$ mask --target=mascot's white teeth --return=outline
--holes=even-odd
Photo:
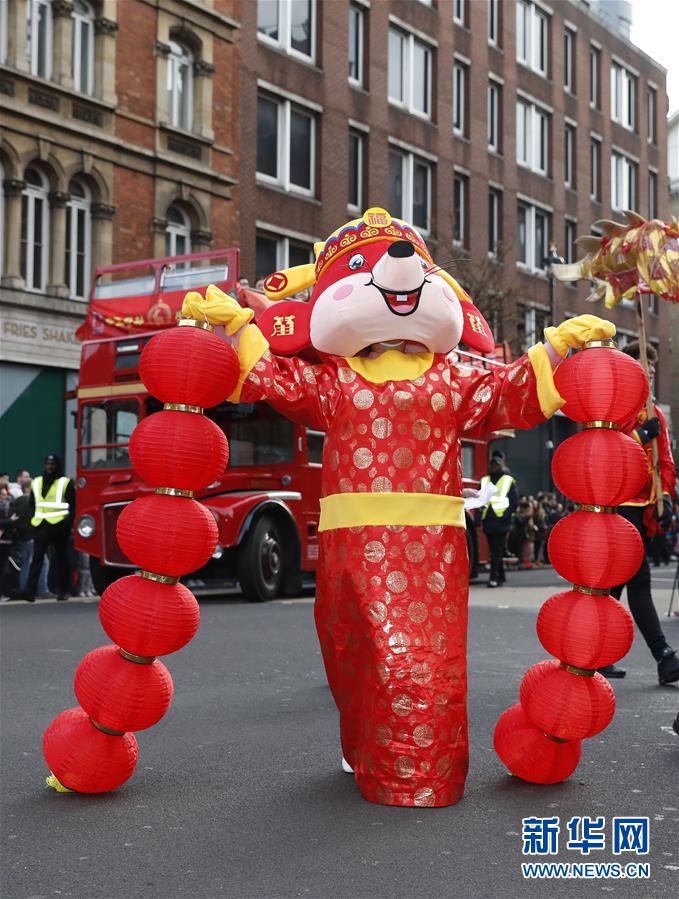
[[[412,313],[417,308],[422,290],[422,286],[413,291],[402,293],[398,293],[379,288],[380,292],[384,298],[390,310],[398,315],[404,315]]]

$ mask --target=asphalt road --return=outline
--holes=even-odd
[[[614,722],[604,733],[585,743],[580,767],[566,783],[550,787],[533,786],[508,777],[492,749],[491,734],[498,715],[517,699],[520,679],[525,669],[545,656],[534,633],[536,607],[562,583],[552,570],[511,574],[511,589],[473,588],[469,631],[471,762],[465,798],[447,809],[403,809],[372,805],[361,799],[351,777],[340,771],[336,712],[325,682],[313,627],[312,598],[254,606],[237,597],[201,600],[202,628],[190,645],[166,660],[176,684],[172,709],[156,727],[138,734],[141,760],[131,780],[115,793],[103,796],[59,795],[44,786],[46,771],[40,748],[42,731],[57,712],[75,703],[71,687],[74,670],[86,650],[107,642],[98,622],[96,601],[13,603],[0,607],[2,666],[2,896],[8,899],[35,899],[54,896],[105,899],[141,895],[155,899],[231,897],[392,897],[484,897],[578,897],[604,891],[619,897],[679,896],[679,739],[669,728],[679,708],[679,687],[658,687],[650,656],[638,639],[626,660],[628,678],[615,684],[618,706]],[[649,861],[650,880],[523,881],[520,869],[522,816],[559,816],[563,833],[571,816],[649,816],[650,852],[647,857],[625,856],[622,861]],[[659,595],[668,599],[672,576],[664,569],[655,572]],[[670,639],[679,646],[679,618],[663,619]],[[579,852],[565,849],[563,838],[557,861],[582,862]],[[586,860],[617,861],[608,847]]]

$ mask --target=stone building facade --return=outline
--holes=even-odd
[[[46,451],[67,451],[72,474],[74,431],[63,393],[75,385],[80,358],[75,332],[82,319],[96,266],[237,244],[239,226],[238,203],[234,192],[238,173],[238,3],[234,0],[166,0],[162,3],[140,0],[4,0],[0,4],[0,223],[0,429],[3,435],[0,465],[12,474],[19,465],[37,470]]]

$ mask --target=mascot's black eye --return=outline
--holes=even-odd
[[[350,269],[353,271],[360,269],[365,263],[364,257],[360,254],[354,254],[350,259],[348,264]]]
[[[424,271],[427,271],[429,267],[427,263],[424,259],[421,258],[420,261],[422,267]]]

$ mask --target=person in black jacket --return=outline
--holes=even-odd
[[[489,545],[490,557],[490,575],[488,587],[492,588],[500,586],[505,582],[504,555],[507,535],[511,527],[512,517],[518,503],[518,496],[515,482],[505,465],[505,456],[498,450],[494,450],[489,465],[489,474],[481,480],[482,489],[488,481],[496,485],[497,491],[482,512],[482,527]]]

